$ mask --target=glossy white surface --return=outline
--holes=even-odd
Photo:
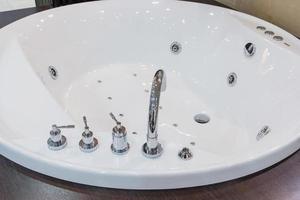
[[[112,0],[73,5],[45,11],[18,21],[0,30],[0,139],[0,151],[2,155],[32,170],[65,180],[91,185],[116,188],[141,189],[163,189],[189,187],[216,183],[248,175],[267,167],[283,159],[297,150],[300,144],[300,87],[300,45],[298,39],[271,24],[250,16],[222,8],[188,2],[135,0]],[[156,69],[164,69],[167,76],[167,90],[161,96],[161,109],[159,113],[159,139],[165,149],[163,155],[157,159],[146,159],[141,152],[141,147],[146,139],[150,84]],[[112,128],[115,123],[108,117],[110,112],[125,115],[117,118],[127,127],[129,141],[131,148],[127,154],[122,156],[114,155],[110,149]],[[68,140],[68,146],[59,152],[49,150],[46,143],[51,126],[54,122],[59,125],[76,124],[76,129],[62,131]],[[88,153],[81,152],[78,145],[83,129],[82,116],[87,115],[90,127],[101,143],[96,152]],[[262,25],[284,37],[284,42],[278,42],[256,29],[256,25]],[[189,161],[181,161],[176,154],[183,147],[189,147],[195,156]],[[248,41],[256,44],[256,53],[252,58],[245,57],[243,47]],[[198,113],[206,113],[211,118],[208,124],[198,124],[192,119]],[[170,52],[170,44],[175,41],[182,44],[182,53],[175,55]],[[227,75],[234,71],[239,79],[234,87],[229,87],[227,83]],[[265,125],[270,126],[271,132],[257,142],[256,136]],[[50,65],[55,66],[58,71],[58,77],[55,81],[49,76],[48,69]]]

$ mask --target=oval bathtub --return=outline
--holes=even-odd
[[[50,10],[27,17],[5,27],[0,30],[0,142],[0,154],[23,166],[38,172],[61,179],[90,185],[115,188],[138,189],[160,189],[179,188],[205,185],[230,180],[256,172],[280,161],[300,148],[300,86],[300,44],[298,39],[277,27],[259,19],[232,10],[196,3],[164,0],[164,1],[112,0],[108,1],[84,3]],[[159,114],[158,137],[164,149],[162,156],[155,159],[146,158],[142,153],[142,146],[146,140],[150,89],[153,76],[158,69],[163,69],[167,77],[167,89],[161,95]],[[127,137],[131,149],[124,155],[114,155],[111,150],[113,121],[109,115],[112,111],[127,129]],[[75,129],[62,130],[62,134],[67,138],[67,146],[59,151],[51,151],[46,144],[52,124],[64,125],[75,124]],[[78,143],[84,128],[82,120],[83,115],[87,116],[89,126],[99,141],[99,147],[95,152],[87,153],[80,151]],[[192,151],[193,157],[189,160],[183,160],[178,157],[178,153],[185,146]],[[195,122],[194,117],[198,114],[206,114],[210,121],[204,124]]]

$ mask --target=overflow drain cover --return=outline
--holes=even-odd
[[[201,113],[202,114],[198,114],[194,116],[194,120],[198,123],[203,124],[208,123],[210,121],[210,117],[208,115]]]

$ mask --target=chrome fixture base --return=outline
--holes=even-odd
[[[73,125],[62,126],[58,126],[54,124],[53,126],[52,124],[52,130],[50,132],[50,136],[47,141],[48,147],[51,150],[55,150],[55,151],[63,149],[67,145],[67,141],[66,137],[61,134],[61,130],[59,129],[66,128],[75,128],[75,126]]]
[[[185,147],[180,151],[179,150],[178,156],[183,160],[190,160],[193,156],[193,155],[189,148]]]
[[[163,152],[163,149],[161,144],[159,142],[155,148],[149,148],[147,144],[148,143],[145,143],[142,148],[143,155],[148,158],[157,158],[161,156]]]
[[[98,147],[98,140],[94,137],[93,136],[93,132],[91,131],[90,130],[87,124],[87,120],[85,116],[83,116],[83,121],[85,125],[85,129],[83,133],[82,134],[82,138],[79,142],[79,147],[81,151],[86,152],[91,152],[95,151]]]
[[[80,150],[84,152],[88,152],[87,153],[95,151],[97,149],[99,145],[98,144],[98,140],[95,138],[94,137],[92,142],[88,144],[84,143],[83,139],[80,140],[79,145]]]
[[[130,148],[130,146],[128,142],[126,146],[126,147],[122,149],[116,149],[112,143],[111,145],[111,149],[113,153],[119,155],[123,155],[127,153]]]
[[[51,150],[57,151],[65,148],[67,144],[67,140],[65,136],[62,135],[61,138],[62,139],[56,142],[54,141],[50,138],[47,140],[48,148]]]
[[[128,151],[130,147],[129,143],[127,141],[127,132],[125,127],[121,125],[121,121],[120,123],[116,118],[113,113],[110,113],[111,118],[116,122],[116,126],[113,127],[112,132],[112,141],[111,148],[112,152],[119,155],[126,154]]]

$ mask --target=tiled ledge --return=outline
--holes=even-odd
[[[300,37],[300,25],[299,21],[300,15],[300,1],[298,0],[258,0],[215,0],[240,11],[256,16],[272,23],[278,26],[299,37]]]
[[[24,8],[35,7],[35,0],[0,0],[0,12],[12,10],[22,9]]]

